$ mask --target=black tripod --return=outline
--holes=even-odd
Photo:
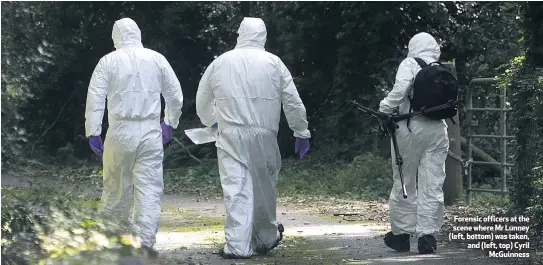
[[[448,108],[454,106],[455,102],[451,102],[418,111],[400,115],[398,114],[397,110],[392,114],[388,114],[381,112],[375,111],[366,107],[360,105],[360,104],[353,100],[352,102],[356,107],[356,108],[377,118],[381,121],[385,133],[391,137],[395,155],[395,162],[398,168],[399,173],[402,187],[403,199],[407,198],[407,195],[402,172],[403,160],[399,152],[395,132],[398,127],[397,122],[411,118],[415,116]]]

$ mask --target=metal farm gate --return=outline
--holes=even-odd
[[[506,116],[511,109],[507,107],[507,88],[504,86],[500,86],[499,91],[500,89],[500,108],[482,108],[473,106],[474,86],[479,85],[492,85],[496,84],[498,80],[494,78],[477,78],[471,80],[468,86],[466,110],[466,119],[468,126],[466,138],[468,151],[467,164],[468,185],[467,192],[467,201],[468,205],[471,203],[473,192],[484,192],[499,193],[503,196],[508,193],[507,186],[507,176],[510,171],[510,168],[515,165],[507,162],[507,140],[513,139],[516,137],[507,135]],[[501,189],[490,189],[472,188],[472,165],[500,166]],[[500,158],[499,162],[473,161],[472,138],[489,138],[500,139]],[[499,135],[493,135],[473,134],[472,128],[478,126],[479,122],[473,119],[474,112],[500,112],[499,129]]]

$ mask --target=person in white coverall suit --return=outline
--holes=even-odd
[[[264,22],[258,18],[244,18],[238,30],[239,35],[235,49],[221,55],[208,66],[200,82],[196,98],[197,113],[204,125],[211,127],[218,124],[219,135],[216,142],[220,176],[226,207],[226,215],[225,230],[226,244],[218,253],[224,258],[248,258],[255,252],[263,254],[276,247],[282,237],[283,225],[276,223],[276,185],[281,165],[281,158],[277,141],[281,110],[282,106],[288,122],[296,138],[296,151],[302,159],[310,148],[309,140],[311,136],[306,117],[306,110],[300,98],[290,73],[279,57],[265,51],[266,29]]]
[[[94,152],[103,156],[103,191],[101,201],[101,210],[106,214],[110,214],[121,221],[131,220],[137,233],[141,238],[143,246],[152,251],[159,225],[163,192],[163,144],[171,140],[172,129],[178,127],[183,100],[180,83],[165,57],[159,53],[143,47],[140,30],[135,22],[127,17],[114,22],[112,37],[116,50],[101,58],[93,73],[88,90],[86,109],[86,135]],[[102,145],[101,135],[106,99],[107,103],[109,126],[104,145]],[[161,94],[165,99],[165,112],[164,123],[160,125],[161,107]]]
[[[408,198],[404,199],[402,195],[402,188],[397,167],[393,163],[393,186],[389,200],[391,231],[385,235],[385,244],[389,247],[398,251],[410,251],[409,243],[410,235],[417,235],[419,253],[424,254],[433,253],[436,249],[436,238],[442,224],[444,208],[444,200],[442,188],[445,178],[445,163],[448,153],[449,142],[447,132],[447,123],[443,120],[430,120],[422,115],[411,118],[408,129],[406,120],[398,123],[399,127],[396,132],[399,151],[403,156],[403,174]],[[440,47],[434,38],[428,33],[419,33],[410,40],[408,47],[408,56],[401,63],[398,69],[393,89],[380,103],[380,112],[391,113],[397,106],[400,114],[408,113],[410,108],[410,102],[408,98],[411,94],[415,76],[421,68],[414,58],[420,58],[427,63],[437,62],[440,57]],[[392,149],[392,161],[396,160]]]

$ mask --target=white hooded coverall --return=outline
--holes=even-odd
[[[294,131],[294,137],[307,139],[311,137],[306,118],[306,110],[300,98],[289,70],[277,56],[265,51],[266,29],[264,22],[258,18],[244,18],[238,30],[239,35],[235,49],[221,55],[208,66],[200,82],[196,98],[197,114],[204,125],[209,126],[218,123],[219,136],[216,142],[220,176],[226,207],[225,237],[227,242],[223,250],[226,254],[247,257],[252,255],[254,249],[272,247],[278,238],[276,219],[276,185],[281,165],[281,158],[277,141],[277,136],[282,105],[290,128]]]
[[[144,48],[141,42],[141,33],[136,23],[127,17],[115,22],[112,33],[112,37],[116,50],[101,58],[93,73],[88,90],[86,109],[86,136],[100,136],[102,131],[102,123],[107,97],[107,105],[109,126],[104,144],[103,163],[103,191],[101,201],[101,210],[124,222],[132,219],[135,229],[145,246],[152,247],[156,241],[156,235],[159,225],[163,192],[163,156],[162,133],[160,124],[161,106],[161,93],[165,99],[165,113],[164,122],[174,128],[178,126],[182,108],[183,98],[180,84],[172,68],[164,56],[152,50]]]
[[[399,127],[396,132],[399,151],[403,158],[403,174],[408,198],[404,199],[402,195],[402,188],[397,167],[395,163],[395,156],[392,148],[393,174],[394,182],[389,201],[391,228],[393,234],[415,234],[419,237],[432,234],[435,238],[441,227],[443,219],[444,201],[442,188],[445,178],[445,163],[448,153],[449,142],[447,132],[447,123],[443,120],[430,120],[423,115],[412,117],[408,128],[405,120],[398,123]],[[410,105],[408,95],[411,95],[415,76],[422,69],[413,58],[420,58],[427,63],[438,62],[440,55],[440,48],[435,39],[429,33],[419,33],[410,40],[408,47],[408,57],[401,62],[396,77],[394,87],[387,97],[380,102],[380,112],[391,113],[394,108],[399,107],[399,114],[409,113]]]

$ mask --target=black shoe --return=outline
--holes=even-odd
[[[282,240],[283,238],[284,226],[280,223],[278,223],[279,238],[278,238],[274,244],[274,245],[267,249],[265,248],[258,248],[254,251],[257,253],[263,255],[261,254],[266,254],[273,249],[277,247]]]
[[[436,240],[433,235],[424,235],[418,239],[418,250],[420,254],[430,254],[434,253],[437,249],[437,245]]]
[[[410,235],[408,234],[403,234],[395,235],[391,232],[387,232],[389,233],[385,234],[384,241],[385,245],[390,248],[397,251],[402,252],[409,252],[410,250]]]
[[[239,256],[231,254],[227,254],[225,253],[223,248],[222,248],[218,251],[218,255],[225,259],[248,259],[251,257],[247,257]]]

